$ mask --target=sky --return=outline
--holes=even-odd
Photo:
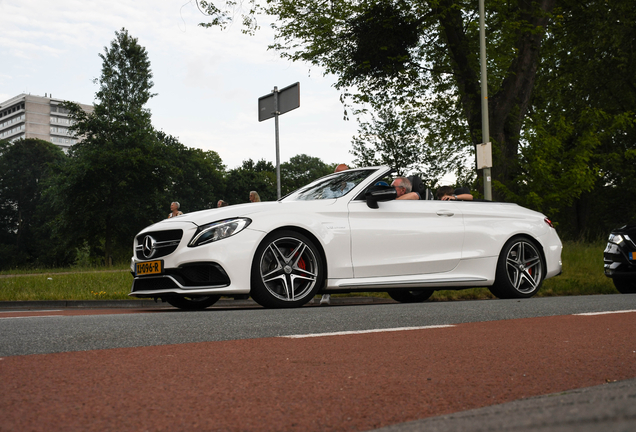
[[[352,163],[351,138],[358,132],[355,120],[344,121],[344,108],[339,100],[340,92],[332,87],[336,77],[323,75],[322,70],[304,63],[291,63],[266,47],[273,42],[273,34],[266,20],[260,20],[261,30],[254,36],[243,35],[239,23],[223,31],[217,28],[208,29],[197,26],[207,18],[200,13],[193,0],[139,0],[133,1],[113,0],[88,2],[84,0],[0,0],[0,103],[22,93],[93,104],[98,87],[92,81],[100,76],[102,61],[99,56],[115,37],[115,32],[125,28],[147,51],[152,68],[155,97],[145,106],[151,110],[154,127],[176,137],[185,146],[217,151],[228,169],[238,167],[247,159],[277,162],[274,119],[258,122],[258,98],[271,93],[275,86],[280,89],[300,81],[300,107],[279,117],[280,163],[286,162],[295,155],[304,154],[319,158],[326,163]]]

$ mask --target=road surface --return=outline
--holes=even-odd
[[[634,387],[629,380],[636,378],[636,295],[594,296],[406,304],[397,303],[322,307],[311,306],[293,310],[266,310],[258,307],[214,308],[200,312],[182,312],[174,309],[102,310],[63,310],[0,311],[0,431],[206,430],[233,431],[323,431],[416,430],[420,421],[451,426],[453,419],[438,416],[463,414],[466,424],[497,430],[487,422],[501,417],[469,410],[490,409],[520,414],[523,421],[531,417],[521,408],[506,409],[504,403],[534,403],[534,397],[596,386],[624,391],[620,397],[599,398],[599,404],[588,403],[606,417],[593,416],[576,425],[606,430],[608,426],[626,425],[633,431],[636,425],[635,410],[617,411],[613,405],[621,398],[634,405]],[[556,416],[547,408],[545,418],[534,425],[554,424]],[[576,423],[563,423],[553,430],[569,430]]]

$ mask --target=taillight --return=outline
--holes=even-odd
[[[555,228],[554,227],[551,221],[549,220],[551,219],[545,218],[544,219],[545,223],[549,225],[551,228]]]

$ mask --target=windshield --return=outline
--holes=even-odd
[[[359,170],[343,171],[321,179],[290,194],[286,199],[291,200],[303,200],[307,201],[312,200],[332,199],[342,197],[348,193],[364,180],[372,173],[377,171],[373,169],[369,170]]]

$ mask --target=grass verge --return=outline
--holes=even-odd
[[[134,299],[128,296],[133,281],[127,266],[118,266],[111,269],[98,271],[94,268],[53,269],[25,270],[0,273],[0,301],[86,300],[107,299]],[[537,296],[557,296],[603,294],[617,294],[612,281],[603,274],[603,257],[604,243],[591,244],[574,242],[566,242],[562,255],[563,263],[563,274],[545,281]],[[495,298],[487,288],[473,288],[464,290],[448,290],[436,291],[430,300],[441,301]],[[354,293],[350,294],[337,294],[333,296],[370,296],[388,298],[387,293]]]
[[[0,301],[32,301],[55,300],[85,300],[108,299],[133,299],[128,296],[133,281],[128,268],[124,267],[98,271],[94,269],[64,269],[42,270],[23,272],[10,275],[0,274]]]

